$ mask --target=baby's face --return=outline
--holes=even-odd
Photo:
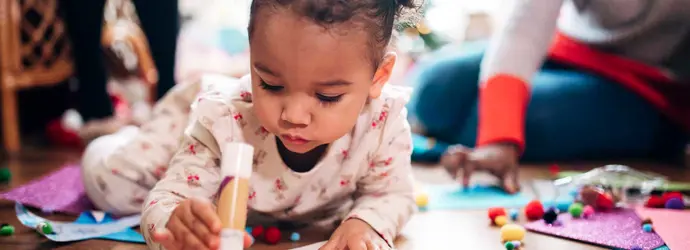
[[[252,88],[255,112],[262,125],[270,132],[276,135],[291,152],[305,153],[320,145],[330,143],[350,132],[353,128],[360,112],[370,97],[377,97],[380,93],[380,84],[373,84],[375,70],[369,55],[369,44],[367,32],[359,29],[325,28],[298,16],[288,9],[271,9],[258,11],[250,44]]]

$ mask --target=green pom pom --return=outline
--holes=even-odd
[[[579,218],[582,214],[584,209],[582,204],[580,203],[573,203],[569,208],[568,210],[572,217],[575,218]]]
[[[508,250],[513,250],[515,247],[513,243],[509,241],[505,243],[505,248]]]
[[[0,168],[0,182],[1,182],[5,183],[10,181],[11,177],[11,173],[9,169],[10,168],[3,167],[5,168]]]
[[[13,235],[15,231],[15,229],[12,225],[6,224],[7,225],[2,225],[2,227],[0,227],[0,235],[5,236]]]
[[[53,234],[54,232],[51,224],[47,222],[42,222],[38,224],[38,229],[44,234]]]

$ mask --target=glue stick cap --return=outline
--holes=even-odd
[[[234,142],[225,144],[222,151],[221,166],[221,176],[234,176],[242,178],[250,178],[252,171],[253,157],[253,153],[254,149],[251,145],[243,143]]]

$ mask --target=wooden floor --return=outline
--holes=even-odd
[[[484,250],[505,249],[499,242],[499,233],[497,228],[489,226],[485,211],[433,211],[416,214],[396,242],[398,249],[406,250],[480,249]],[[91,250],[108,249],[116,250],[135,249],[146,249],[144,245],[98,240],[91,240],[67,244],[56,244],[48,241],[29,229],[24,227],[17,221],[13,208],[13,203],[8,201],[0,201],[0,223],[10,223],[18,230],[14,236],[0,237],[0,249],[87,249]],[[13,180],[8,184],[0,184],[0,191],[6,191],[50,172],[67,163],[78,161],[79,156],[77,152],[50,150],[31,150],[16,161],[0,160],[10,168],[13,174]],[[587,245],[532,233],[528,233],[525,239],[526,249],[565,249],[603,249]],[[673,180],[690,181],[690,168],[647,163],[623,162],[609,162],[625,164],[640,169],[652,170],[670,177]],[[256,244],[250,249],[287,249],[327,239],[328,233],[307,231],[302,232],[302,240],[298,243],[291,243],[286,239],[280,245],[270,246]],[[440,169],[433,166],[415,166],[415,175],[420,182],[439,183],[453,181]],[[521,181],[537,178],[548,178],[548,171],[546,165],[527,165],[521,168]],[[563,170],[584,170],[604,164],[589,163],[587,164],[561,164]],[[75,219],[65,216],[52,216],[51,219]],[[531,191],[523,189],[526,193]]]

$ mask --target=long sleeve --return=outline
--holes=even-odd
[[[506,142],[515,143],[520,149],[524,151],[524,127],[526,111],[529,98],[529,81],[542,64],[545,58],[556,29],[557,20],[564,0],[515,0],[507,19],[492,40],[483,60],[480,79],[480,88],[479,119],[477,145],[483,145],[496,142]]]
[[[165,226],[172,212],[181,201],[193,197],[200,197],[213,200],[216,195],[220,184],[219,161],[220,151],[219,142],[243,141],[241,126],[237,114],[231,105],[231,100],[220,91],[211,90],[205,94],[202,94],[192,106],[192,110],[190,124],[187,128],[180,147],[171,160],[169,168],[162,179],[158,182],[149,194],[148,198],[143,207],[142,226],[146,227],[143,231],[147,243],[151,249],[161,249],[160,245],[151,241],[151,234],[158,228]]]
[[[179,146],[181,136],[189,120],[189,107],[199,93],[200,82],[178,84],[166,94],[154,107],[153,117],[141,127],[136,135],[126,146],[120,148],[106,159],[107,167],[114,173],[142,186],[147,189],[151,189],[167,169],[169,161]]]
[[[355,206],[346,219],[357,218],[366,222],[383,237],[390,246],[394,245],[393,241],[416,210],[416,206],[413,196],[413,181],[411,169],[411,130],[406,118],[407,111],[403,108],[399,113],[390,115],[386,122],[380,144],[380,148],[370,160],[366,175],[357,182],[358,189],[355,195]]]

